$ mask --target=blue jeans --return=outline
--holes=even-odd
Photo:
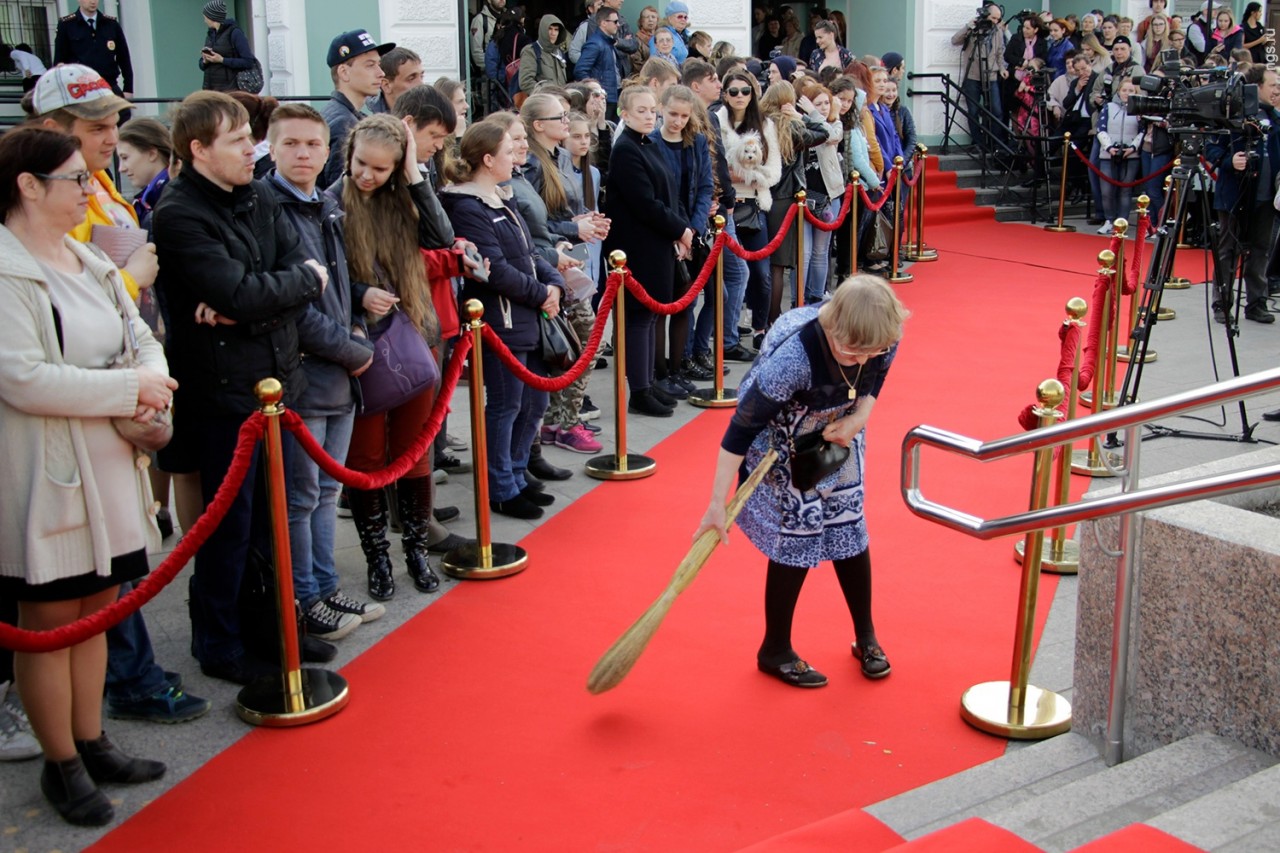
[[[108,651],[105,690],[108,700],[117,703],[130,703],[143,700],[159,692],[167,686],[163,669],[156,664],[151,642],[141,611],[137,611],[106,632]],[[119,594],[121,598],[134,587],[133,582],[121,584]]]
[[[1117,218],[1128,218],[1132,205],[1133,190],[1129,187],[1120,187],[1103,180],[1102,190],[1104,218],[1112,222]],[[1114,180],[1127,183],[1137,179],[1140,164],[1138,158],[1111,158],[1100,162],[1100,167],[1105,174]]]
[[[1158,226],[1162,224],[1163,207],[1165,199],[1164,190],[1164,174],[1149,179],[1140,189],[1150,198],[1149,210],[1153,226]],[[1151,175],[1165,166],[1173,158],[1171,153],[1156,155],[1146,151],[1142,151],[1140,157],[1140,175]]]
[[[752,327],[757,331],[763,331],[767,326],[767,320],[771,290],[771,273],[769,259],[765,258],[756,261],[744,262],[748,270],[746,293],[746,301],[752,315]],[[769,241],[768,227],[766,214],[762,210],[757,217],[759,227],[755,233],[742,235],[739,240],[742,246],[748,250],[757,251],[765,247]],[[733,318],[736,332],[737,313]],[[726,317],[726,326],[729,321]]]
[[[984,87],[978,80],[966,79],[962,84],[961,89],[969,115],[968,120],[970,135],[973,142],[987,152],[995,151],[994,138],[1003,138],[1003,111],[1001,103],[1000,84],[998,80],[986,84],[987,109],[1002,120],[998,121],[979,111],[979,103]]]
[[[821,301],[825,297],[830,267],[830,249],[832,242],[833,232],[824,231],[813,226],[806,218],[804,222],[804,233],[805,245],[809,250],[809,258],[805,278],[805,304]],[[831,200],[829,208],[823,218],[826,223],[834,222],[839,216],[843,197],[838,197]]]
[[[739,339],[738,327],[748,275],[747,263],[727,248],[722,252],[723,264],[724,314],[723,347],[727,349],[737,346]],[[714,321],[714,277],[704,290],[702,307],[698,310],[693,332],[689,337],[689,343],[686,347],[686,356],[711,352]],[[725,233],[737,240],[736,227],[731,214],[726,215]]]
[[[286,472],[292,569],[295,596],[305,610],[319,600],[327,597],[338,589],[338,580],[334,556],[337,501],[341,486],[304,452],[297,452]],[[341,464],[345,462],[353,429],[354,413],[354,409],[340,415],[304,417],[303,423],[329,456]]]
[[[1093,169],[1088,169],[1089,180],[1093,198],[1096,215],[1100,218],[1107,219],[1102,186],[1103,182],[1100,176]],[[1092,143],[1089,160],[1092,164],[1102,169],[1100,158],[1100,147],[1095,137]]]
[[[549,401],[549,393],[528,387],[504,366],[498,356],[487,350],[483,353],[482,364],[486,395],[485,412],[486,442],[488,453],[487,477],[491,501],[508,501],[514,499],[526,486],[525,473],[533,440],[538,433]],[[534,352],[513,352],[515,356],[535,374],[545,375],[540,356]]]

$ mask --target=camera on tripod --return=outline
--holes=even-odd
[[[1047,97],[1048,90],[1054,78],[1054,70],[1050,67],[1043,67],[1031,71],[1027,78],[1027,84],[1035,98],[1042,99]]]
[[[989,11],[992,6],[998,6],[998,4],[990,3],[984,3],[976,9],[976,16],[971,25],[971,30],[974,35],[980,36],[984,36],[992,31],[996,25],[989,15]]]
[[[1160,53],[1162,76],[1135,76],[1134,81],[1145,94],[1130,96],[1127,109],[1130,114],[1166,120],[1170,134],[1211,133],[1243,130],[1246,121],[1259,114],[1259,97],[1257,85],[1244,83],[1243,75],[1228,68],[1198,69],[1183,69],[1177,50],[1167,50]]]

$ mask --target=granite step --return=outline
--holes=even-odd
[[[1227,853],[1259,853],[1280,850],[1280,766],[1273,766],[1146,821],[1149,825],[1181,838],[1205,850]]]

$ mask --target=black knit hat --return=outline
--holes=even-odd
[[[228,17],[226,5],[222,0],[211,0],[203,6],[203,15],[210,20],[219,23],[224,22]]]

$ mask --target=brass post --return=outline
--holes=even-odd
[[[266,420],[263,455],[266,474],[278,622],[280,634],[281,676],[264,676],[242,688],[237,697],[237,713],[247,723],[268,727],[284,727],[300,725],[325,719],[341,710],[349,700],[348,684],[341,675],[321,669],[302,669],[295,606],[280,416],[284,413],[282,384],[273,377],[257,382],[255,392]]]
[[[927,146],[917,142],[916,150],[918,154],[919,171],[915,173],[919,176],[912,198],[915,208],[915,244],[914,252],[908,252],[907,259],[914,262],[932,262],[938,259],[938,250],[929,247],[923,240],[923,224],[925,213],[925,204],[927,173]]]
[[[887,280],[893,283],[903,283],[912,281],[915,277],[911,274],[899,271],[901,248],[901,233],[902,215],[901,202],[904,161],[900,154],[894,158],[895,185],[894,190],[893,235],[893,243],[891,255],[891,270]]]
[[[724,254],[729,251],[726,247],[719,254],[716,261],[714,316],[715,327],[713,340],[714,358],[714,386],[708,389],[698,389],[687,398],[692,405],[705,408],[725,408],[737,406],[737,388],[725,389],[724,384],[724,315],[725,311],[723,279],[724,267]],[[718,215],[714,217],[715,239],[723,232],[726,222],[723,216]]]
[[[858,206],[860,194],[860,174],[856,171],[852,171],[850,175],[851,184],[854,188],[850,201],[849,220],[851,224],[851,236],[849,248],[849,266],[850,276],[858,273],[857,259],[859,236],[859,225]]]
[[[1118,369],[1118,349],[1121,330],[1122,287],[1125,275],[1125,240],[1129,224],[1125,218],[1117,218],[1113,224],[1113,233],[1120,238],[1111,293],[1110,312],[1108,317],[1107,340],[1107,359],[1102,403],[1103,409],[1113,408],[1117,405],[1116,392]]]
[[[490,494],[487,473],[487,430],[484,411],[485,397],[483,374],[483,305],[479,300],[471,299],[464,305],[469,322],[463,327],[471,332],[472,347],[469,357],[469,395],[473,457],[474,500],[477,536],[475,543],[461,546],[447,553],[441,561],[441,567],[448,575],[461,579],[493,579],[522,572],[528,565],[528,554],[518,546],[491,542]]]
[[[1112,314],[1111,305],[1114,287],[1108,287],[1103,295],[1102,309],[1099,315],[1103,326],[1099,334],[1100,351],[1096,355],[1096,361],[1089,400],[1092,414],[1101,413],[1104,394],[1103,374],[1107,352],[1107,325]],[[1114,476],[1103,463],[1098,438],[1090,439],[1088,450],[1072,451],[1071,473],[1101,478]],[[1102,267],[1097,272],[1114,281],[1115,254],[1108,249],[1099,253],[1097,258]],[[1115,453],[1108,453],[1108,459],[1113,467],[1120,465],[1120,459]],[[1080,399],[1085,399],[1082,393]]]
[[[607,480],[627,480],[647,477],[656,472],[656,462],[649,457],[627,452],[627,381],[625,372],[626,350],[625,320],[626,314],[626,254],[618,249],[610,253],[609,260],[612,270],[611,275],[616,276],[619,285],[614,303],[613,318],[615,405],[616,453],[593,457],[585,466],[586,473],[593,478]]]
[[[962,718],[975,728],[1003,737],[1018,739],[1043,739],[1067,731],[1071,724],[1070,704],[1056,693],[1028,684],[1044,532],[1037,529],[1026,536],[1018,609],[1018,620],[1009,682],[984,682],[968,689],[962,697]],[[1038,385],[1036,414],[1041,428],[1052,425],[1060,415],[1055,407],[1062,402],[1065,393],[1062,384],[1055,379],[1048,379]],[[1053,448],[1044,448],[1036,452],[1030,504],[1033,510],[1043,508],[1047,502],[1052,464]]]
[[[1063,136],[1063,148],[1058,216],[1056,225],[1044,225],[1044,230],[1055,232],[1073,232],[1077,229],[1073,226],[1064,225],[1068,165],[1069,161],[1071,140],[1071,134],[1067,131]]]
[[[795,220],[797,255],[797,261],[794,275],[796,290],[795,307],[802,307],[805,303],[804,288],[806,267],[804,250],[805,246],[804,233],[806,222],[804,215],[807,195],[806,190],[800,190],[795,193],[796,216]]]

